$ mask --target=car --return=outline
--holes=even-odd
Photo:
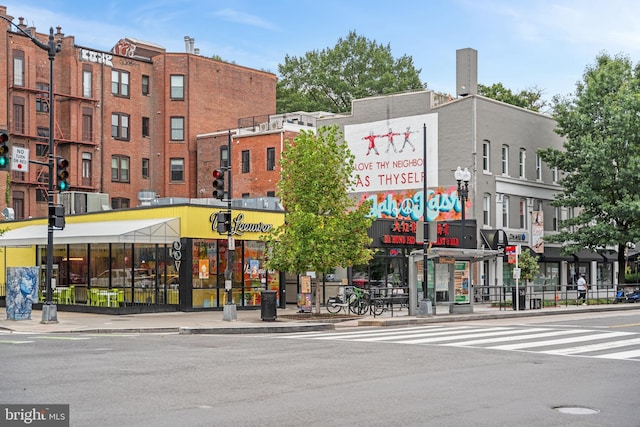
[[[132,282],[132,269],[114,269],[112,270],[105,270],[96,277],[91,278],[90,283],[92,287],[109,287],[109,278],[111,275],[111,283],[112,287],[123,287],[130,286]],[[133,281],[136,287],[146,288],[154,286],[154,281],[152,277],[146,269],[133,269]]]

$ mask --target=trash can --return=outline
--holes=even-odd
[[[275,321],[277,317],[276,303],[276,299],[277,291],[265,290],[261,292],[261,319],[264,321]]]
[[[526,289],[522,287],[519,287],[518,292],[519,295],[518,300],[518,309],[520,310],[524,310],[526,309],[525,304],[526,306]],[[514,286],[512,289],[512,304],[513,310],[516,310],[516,289]]]

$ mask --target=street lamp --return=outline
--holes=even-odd
[[[48,169],[48,228],[46,278],[46,299],[42,309],[42,318],[41,323],[57,323],[57,308],[52,299],[53,246],[53,219],[52,214],[54,206],[53,194],[54,190],[53,180],[55,175],[54,172],[55,161],[54,150],[54,103],[53,78],[54,76],[53,67],[55,56],[61,49],[61,45],[54,40],[54,30],[51,26],[48,41],[46,44],[42,42],[15,24],[5,16],[0,15],[0,18],[7,22],[27,37],[37,46],[48,53],[49,61],[49,142]]]
[[[466,203],[468,199],[468,192],[469,194],[468,186],[471,176],[470,172],[466,166],[463,170],[459,165],[453,174],[457,182],[457,192],[461,205],[461,235],[460,248],[466,248],[465,242],[466,236],[465,224],[466,216]]]

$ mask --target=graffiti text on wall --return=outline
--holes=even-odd
[[[361,203],[367,201],[372,201],[372,206],[370,216],[377,218],[393,218],[413,220],[415,221],[423,219],[423,191],[419,190],[412,190],[403,192],[364,195],[361,199]],[[426,221],[442,221],[459,219],[462,208],[457,193],[456,187],[452,187],[448,189],[441,187],[427,190],[427,206]],[[468,212],[470,207],[470,202],[467,202],[466,208]]]

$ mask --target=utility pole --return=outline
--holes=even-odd
[[[61,46],[54,41],[54,30],[51,26],[47,45],[22,29],[4,16],[0,15],[1,18],[7,22],[27,37],[37,46],[48,53],[49,63],[49,144],[48,167],[48,232],[46,262],[46,299],[42,309],[42,317],[41,324],[58,323],[57,318],[57,306],[53,303],[52,296],[53,250],[53,234],[55,218],[54,191],[54,186],[53,184],[55,163],[54,144],[54,108],[55,104],[54,97],[54,65],[55,55],[61,50]]]
[[[232,142],[231,129],[228,132],[228,157],[229,161],[227,169],[228,177],[227,196],[227,213],[229,220],[229,224],[227,228],[227,254],[225,274],[225,289],[227,293],[227,300],[223,308],[223,321],[233,321],[237,320],[237,313],[236,306],[233,300],[232,288],[233,272],[232,264],[233,260],[233,252],[235,249],[235,245],[232,234],[231,210],[232,192]]]

